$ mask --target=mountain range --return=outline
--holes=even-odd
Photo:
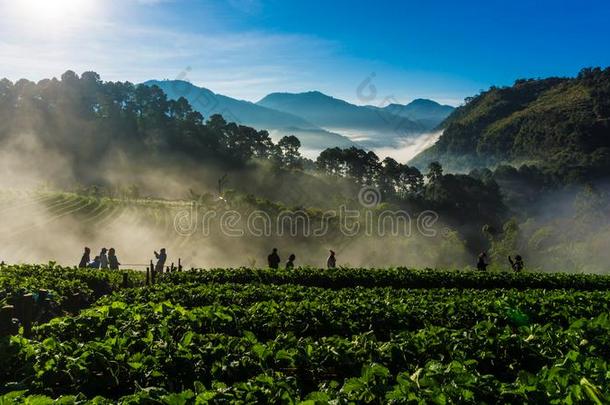
[[[391,103],[381,109],[386,112],[409,119],[428,129],[434,129],[452,113],[455,108],[448,105],[442,105],[434,101],[427,99],[416,99],[406,105]],[[379,107],[369,106],[369,108],[380,109]]]
[[[439,104],[431,100],[418,99],[407,105],[393,104],[384,107],[360,106],[326,95],[318,91],[299,93],[273,93],[266,96],[256,103],[232,98],[181,80],[150,80],[143,84],[159,86],[171,100],[183,97],[198,111],[206,117],[220,113],[227,121],[235,122],[262,130],[268,130],[273,138],[277,139],[285,135],[295,135],[300,139],[303,149],[317,152],[330,147],[344,147],[356,146],[368,148],[395,146],[398,141],[430,131],[437,126],[453,111],[453,107]]]

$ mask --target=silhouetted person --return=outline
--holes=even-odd
[[[108,252],[108,258],[109,268],[112,270],[119,270],[120,263],[118,261],[115,250],[114,248],[110,248]]]
[[[161,272],[162,274],[167,257],[167,256],[165,248],[162,248],[158,254],[155,250],[154,254],[157,259],[157,262],[155,267],[155,271],[160,272]]]
[[[98,269],[100,268],[100,256],[96,256],[93,261],[89,263],[87,267],[89,268]]]
[[[86,247],[85,246],[83,255],[78,266],[80,268],[86,268],[90,262],[91,261],[90,256],[90,252],[91,254],[90,248]]]
[[[103,269],[108,269],[108,261],[107,250],[106,248],[102,248],[102,249],[99,256],[100,260],[100,268]]]
[[[487,269],[488,264],[486,260],[487,257],[486,252],[482,252],[478,257],[477,266],[477,270],[482,271],[486,271]]]
[[[293,254],[291,254],[286,264],[286,267],[285,267],[287,270],[295,268],[294,267],[294,262],[296,258],[297,257]]]
[[[272,253],[268,255],[268,264],[269,268],[278,269],[280,264],[281,260],[277,252],[277,248],[273,248]]]
[[[517,272],[521,272],[522,271],[524,267],[524,263],[522,258],[520,255],[516,255],[514,262],[511,257],[512,256],[508,256],[508,259],[513,270],[513,271]]]
[[[336,268],[336,261],[335,252],[332,250],[330,250],[330,254],[327,260],[327,267],[330,269]]]

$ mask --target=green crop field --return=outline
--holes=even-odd
[[[610,277],[589,275],[426,271],[403,269],[297,269],[293,271],[259,269],[214,269],[164,274],[155,285],[146,286],[142,272],[116,272],[24,265],[0,267],[0,301],[9,304],[12,296],[47,289],[54,316],[37,322],[26,338],[23,331],[0,338],[0,404],[93,403],[167,404],[222,403],[346,404],[351,403],[608,403],[610,397]],[[82,296],[79,309],[66,304],[75,293]]]

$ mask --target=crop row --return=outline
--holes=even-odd
[[[194,270],[168,275],[164,279],[164,283],[181,284],[192,282],[203,283],[253,283],[276,284],[293,284],[334,289],[359,286],[366,287],[423,288],[464,288],[481,289],[500,288],[525,290],[533,288],[550,289],[610,290],[610,276],[589,274],[549,273],[540,273],[484,272],[470,271],[418,270],[403,268],[377,269],[351,268],[326,269],[308,268],[301,268],[293,270],[261,269],[240,268],[238,269],[222,269]]]
[[[191,284],[182,286],[160,285],[144,289],[123,290],[100,301],[102,305],[70,318],[59,319],[39,330],[41,338],[52,336],[62,339],[102,337],[110,326],[122,328],[134,328],[134,314],[144,326],[158,321],[160,306],[154,303],[172,302],[193,311],[198,327],[219,333],[238,334],[245,330],[252,331],[261,336],[272,337],[276,333],[291,332],[306,336],[346,335],[370,331],[383,340],[396,332],[434,326],[461,328],[469,327],[480,321],[489,320],[500,325],[518,326],[536,323],[551,323],[565,327],[580,318],[592,318],[604,312],[610,312],[610,292],[602,291],[589,292],[554,290],[536,290],[524,291],[495,289],[489,290],[435,289],[350,288],[335,290],[291,285],[233,284],[195,285]],[[121,307],[112,308],[114,301]]]
[[[504,395],[503,401],[518,397],[536,402],[548,394],[552,398],[562,398],[584,378],[602,395],[607,396],[610,385],[608,358],[610,343],[610,322],[606,314],[592,320],[580,320],[564,330],[552,324],[524,326],[519,328],[502,327],[485,320],[467,329],[453,329],[437,327],[398,333],[387,341],[379,341],[370,333],[344,337],[298,337],[291,333],[277,335],[274,339],[262,340],[252,333],[235,336],[181,329],[177,330],[173,311],[145,331],[138,328],[131,330],[112,329],[104,338],[90,341],[46,339],[40,343],[13,336],[2,351],[9,354],[0,381],[5,387],[22,388],[55,396],[80,392],[89,397],[100,395],[113,397],[131,394],[138,387],[159,387],[171,392],[178,392],[195,387],[198,381],[210,389],[216,382],[232,386],[264,374],[278,374],[296,378],[297,393],[300,398],[318,391],[326,391],[336,396],[352,381],[362,377],[361,371],[374,364],[381,367],[385,389],[400,384],[399,377],[425,379],[420,370],[441,372],[447,366],[459,375],[444,376],[438,387],[458,383],[461,391],[470,386],[454,378],[472,380],[470,393],[460,392],[461,397],[453,400],[493,401]],[[529,391],[528,387],[555,384],[553,391]]]

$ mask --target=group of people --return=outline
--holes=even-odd
[[[120,265],[114,248],[107,249],[102,247],[99,255],[95,256],[93,260],[90,259],[91,251],[89,247],[85,247],[83,255],[78,266],[80,268],[108,269],[113,270],[118,270]],[[167,258],[166,248],[162,248],[159,252],[153,251],[157,261],[155,267],[155,271],[162,272],[164,268]],[[267,259],[269,268],[278,269],[281,261],[277,248],[273,248]],[[510,256],[507,257],[510,265],[514,272],[521,272],[524,268],[524,263],[521,255],[516,255],[514,259]],[[478,257],[476,268],[480,271],[486,271],[489,265],[486,252],[482,252]],[[327,268],[332,269],[337,267],[336,256],[334,250],[329,250],[329,256],[327,259]],[[296,255],[291,253],[285,265],[285,269],[293,269],[295,265]]]
[[[99,255],[95,256],[93,260],[91,260],[91,249],[88,247],[84,247],[84,252],[78,266],[80,268],[107,269],[114,270],[118,270],[121,264],[118,260],[115,249],[113,248],[108,249],[102,248]],[[166,248],[162,248],[159,252],[154,251],[154,254],[157,260],[155,267],[155,271],[162,272],[164,268],[167,258]]]
[[[102,248],[99,255],[95,256],[93,260],[90,259],[91,251],[89,247],[85,247],[84,252],[79,264],[78,268],[88,268],[103,269],[118,270],[121,264],[120,264],[116,255],[116,250],[113,248],[108,249]]]
[[[516,272],[521,272],[524,268],[524,263],[522,258],[520,255],[516,255],[514,259],[510,256],[508,256],[508,260],[513,271]],[[487,258],[486,252],[482,252],[478,257],[477,266],[477,270],[482,271],[486,271],[489,264]]]
[[[274,269],[278,269],[281,261],[277,248],[273,248],[272,252],[267,256],[268,263],[268,267]],[[329,269],[336,268],[336,258],[334,250],[329,250],[330,254],[327,260],[327,266]],[[294,263],[296,259],[296,254],[291,254],[286,262],[285,269],[289,270],[294,268]]]
[[[268,267],[274,269],[278,269],[281,261],[277,248],[273,248],[272,252],[267,256]],[[524,263],[522,258],[520,255],[516,255],[514,259],[509,255],[508,258],[510,265],[514,272],[521,272],[524,268]],[[489,265],[486,252],[482,252],[478,257],[477,266],[477,270],[482,271],[486,271]],[[336,259],[336,253],[331,249],[327,262],[327,268],[331,269],[336,267],[337,264]],[[294,268],[296,258],[295,254],[291,254],[288,259],[285,265],[285,269],[289,270]]]

